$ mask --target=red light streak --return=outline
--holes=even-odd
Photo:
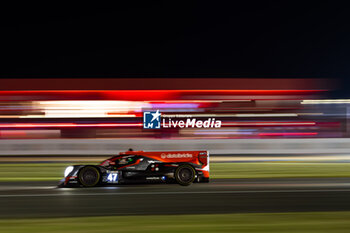
[[[285,133],[259,133],[258,136],[311,136],[319,134],[316,132],[287,132]]]
[[[292,95],[311,95],[324,92],[327,90],[237,90],[231,89],[233,90],[72,90],[50,91],[49,90],[43,91],[0,91],[0,97],[4,100],[12,100],[6,98],[17,96],[17,99],[28,100],[102,100],[119,100],[142,101],[184,100],[188,97],[201,96],[218,96],[222,95],[227,96],[243,95],[248,99],[252,96],[256,95],[260,96],[281,95],[285,96]]]
[[[315,126],[316,124],[316,122],[223,122],[222,125],[225,126]]]
[[[14,124],[11,123],[7,124],[0,124],[0,128],[58,128],[63,127],[61,128],[74,127],[141,127],[143,123],[95,123],[97,124],[91,123],[80,124],[78,123],[12,123]]]

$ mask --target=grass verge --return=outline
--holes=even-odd
[[[258,163],[211,163],[211,177],[214,178],[293,178],[301,177],[299,178],[325,177],[350,177],[350,163],[299,163],[285,162],[281,163],[275,162],[262,162]]]
[[[93,232],[105,233],[116,232],[141,232],[146,233],[151,232],[155,233],[160,232],[193,232],[191,233],[199,232],[203,233],[208,232],[247,232],[251,233],[255,232],[278,233],[282,232],[286,233],[299,232],[318,233],[327,232],[338,233],[348,232],[350,228],[350,212],[306,212],[304,213],[265,213],[233,214],[190,215],[174,215],[152,216],[121,216],[99,217],[50,218],[34,219],[0,220],[0,232],[12,233],[19,232],[54,233],[65,232],[63,233],[78,232],[86,233]]]

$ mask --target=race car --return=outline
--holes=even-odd
[[[107,185],[139,183],[177,183],[184,186],[189,185],[194,182],[209,182],[209,151],[168,151],[154,152],[136,151],[129,150],[129,151],[120,153],[117,155],[105,160],[98,165],[77,165],[69,166],[65,169],[64,176],[58,187],[89,187]]]

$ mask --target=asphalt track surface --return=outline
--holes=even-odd
[[[91,188],[55,188],[56,182],[6,182],[0,183],[0,218],[11,218],[88,216],[128,215],[169,214],[194,214],[227,213],[270,212],[317,211],[341,211],[350,210],[350,178],[316,178],[314,179],[231,179],[213,180],[209,183],[197,184],[185,187],[174,184],[129,185]]]

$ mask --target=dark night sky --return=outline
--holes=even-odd
[[[350,24],[350,8],[339,1],[311,1],[306,4],[302,1],[185,1],[181,3],[177,1],[145,1],[141,4],[130,1],[128,3],[109,5],[80,5],[76,6],[66,5],[48,6],[44,5],[27,5],[2,7],[0,17],[1,47],[0,51],[1,61],[0,77],[36,78],[109,77],[206,77],[281,78],[331,78],[338,79],[345,84],[350,84]]]

